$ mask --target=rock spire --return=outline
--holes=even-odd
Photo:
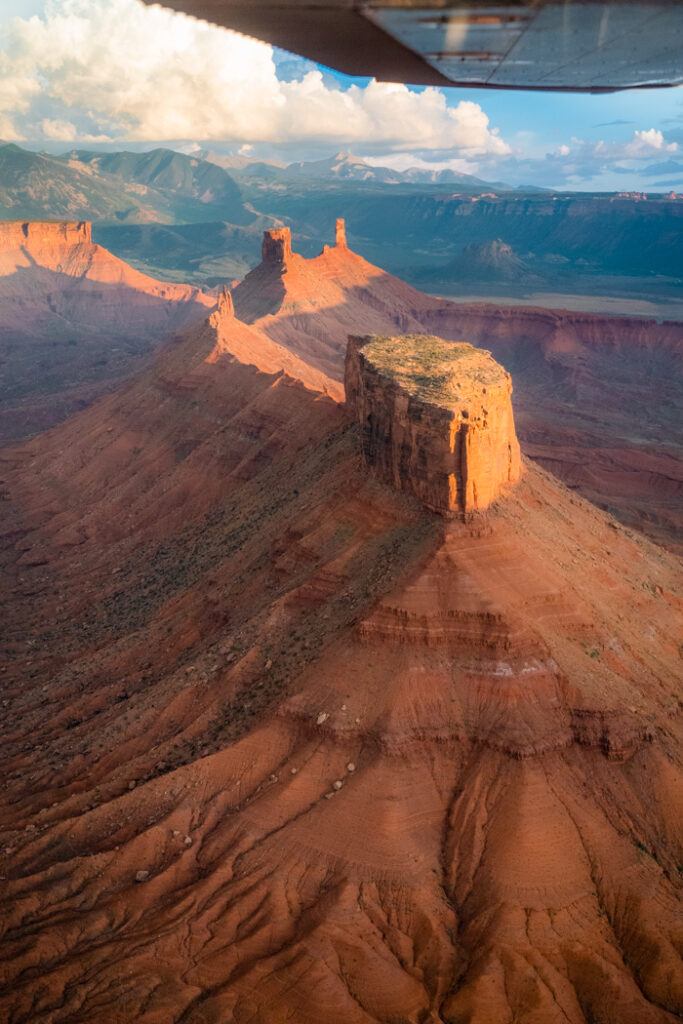
[[[335,235],[335,243],[338,248],[347,248],[346,227],[344,218],[336,218]]]
[[[287,227],[271,229],[264,231],[262,247],[262,260],[263,264],[278,265],[284,268],[292,256],[291,230]]]

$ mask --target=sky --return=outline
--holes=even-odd
[[[384,166],[446,168],[468,172],[490,180],[574,190],[664,190],[683,188],[683,88],[626,91],[602,96],[452,88],[421,88],[348,78],[262,43],[137,0],[2,0],[0,7],[0,139],[54,152],[80,148],[150,148],[160,144],[187,151],[205,148],[284,162],[324,158],[342,149]]]

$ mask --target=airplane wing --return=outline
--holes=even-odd
[[[481,0],[320,0],[163,0],[164,5],[255,37],[348,74],[414,84],[597,92],[639,87],[683,84],[683,0],[512,0],[496,4]]]

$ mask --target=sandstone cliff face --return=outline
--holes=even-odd
[[[518,481],[521,471],[520,451],[515,432],[511,401],[512,385],[510,376],[492,358],[489,353],[465,343],[450,343],[432,336],[410,335],[392,338],[350,337],[347,354],[345,383],[348,406],[360,424],[364,459],[380,478],[419,498],[428,508],[446,515],[486,509],[500,494],[504,488]]]
[[[343,224],[337,224],[336,243],[311,260],[292,252],[284,267],[279,258],[255,268],[235,290],[236,314],[328,375],[341,380],[348,335],[432,332],[440,337],[484,346],[513,376],[515,387],[515,423],[524,451],[583,494],[630,525],[634,525],[666,545],[680,549],[683,545],[683,436],[680,413],[683,348],[683,325],[636,318],[601,316],[524,307],[502,308],[480,303],[454,303],[426,295],[366,261],[344,244]],[[648,408],[634,435],[633,409]],[[661,400],[651,403],[654,388]]]
[[[93,400],[132,370],[154,345],[208,314],[216,299],[195,287],[161,282],[142,274],[92,241],[91,225],[86,222],[15,222],[0,223],[0,364],[0,443],[46,429]]]
[[[21,246],[31,250],[42,247],[54,248],[61,245],[72,245],[92,242],[92,225],[87,221],[57,222],[10,221],[0,223],[0,252]]]
[[[262,247],[262,259],[263,263],[277,266],[284,270],[292,254],[291,231],[288,227],[287,228],[271,229],[264,232]]]
[[[500,308],[485,304],[445,304],[442,310],[421,317],[425,329],[439,336],[485,346],[513,374],[517,431],[525,452],[589,499],[668,546],[683,550],[683,337],[682,323],[520,307]],[[634,426],[634,410],[648,410]]]

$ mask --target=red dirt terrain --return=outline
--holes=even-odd
[[[90,223],[0,222],[0,443],[30,435],[55,424],[97,397],[139,366],[142,357],[158,342],[204,316],[216,300],[191,286],[161,283],[140,273],[92,241]]]
[[[234,297],[238,316],[318,370],[341,383],[348,334],[428,331],[453,340],[467,340],[487,348],[514,375],[518,429],[525,452],[597,504],[676,551],[683,551],[683,355],[683,324],[522,308],[502,309],[480,304],[460,305],[427,296],[367,262],[347,247],[343,221],[338,221],[336,242],[310,261],[293,252],[287,228],[265,233],[262,263],[236,288]],[[0,295],[3,312],[0,328],[0,443],[47,428],[85,405],[136,369],[154,344],[164,342],[205,312],[215,299],[187,286],[162,284],[144,276],[90,241],[89,224],[0,224]]]
[[[443,391],[425,396],[424,386],[438,377],[420,338],[399,364],[414,366],[409,400],[397,395],[394,363],[373,359],[372,381],[360,367],[353,387],[372,391],[372,404],[341,405],[334,383],[234,315],[227,295],[207,321],[164,350],[146,372],[64,424],[3,454],[3,659],[0,758],[3,773],[0,1016],[12,1024],[427,1024],[674,1024],[683,1011],[679,906],[681,851],[680,679],[683,606],[679,559],[592,506],[528,460],[519,481],[498,472],[487,483],[492,503],[483,511],[438,515],[413,496],[428,450],[440,452],[440,472],[462,476],[464,423],[476,420],[477,452],[515,444],[509,390],[498,389],[490,407],[474,403],[476,378],[440,367]],[[393,484],[367,444],[368,410],[396,442]],[[480,459],[465,463],[478,493],[488,465]]]
[[[525,451],[590,500],[676,550],[683,551],[683,324],[518,307],[500,309],[484,304],[457,304],[430,297],[373,266],[347,248],[342,221],[337,242],[313,260],[292,252],[288,228],[266,233],[262,263],[235,289],[236,314],[335,378],[341,379],[348,334],[427,331],[452,340],[465,340],[489,349],[514,377],[519,437]]]

